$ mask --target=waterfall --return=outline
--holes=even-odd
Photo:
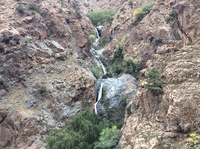
[[[97,47],[99,43],[99,39],[100,39],[99,33],[97,28],[95,28],[96,39],[95,40],[93,44],[96,48]]]
[[[101,106],[100,101],[102,97],[103,93],[103,82],[102,84],[101,82],[100,87],[98,91],[97,100],[94,107],[95,109],[95,114],[98,114],[98,109],[101,109],[102,104]]]
[[[105,66],[103,65],[101,61],[100,62],[103,72],[103,75],[106,75],[107,73]]]

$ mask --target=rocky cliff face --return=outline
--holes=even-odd
[[[105,26],[102,31],[102,36],[107,36],[112,41],[104,47],[104,54],[108,60],[111,58],[116,45],[120,43],[126,38],[124,54],[125,59],[131,56],[134,60],[143,63],[143,68],[140,72],[139,87],[135,97],[129,99],[132,110],[132,114],[128,117],[122,130],[123,134],[120,143],[121,148],[125,149],[148,148],[191,148],[185,140],[189,133],[197,130],[200,125],[199,112],[200,106],[200,62],[199,58],[200,42],[200,6],[198,0],[188,1],[182,0],[178,1],[174,0],[159,0],[155,1],[153,8],[144,18],[137,20],[133,18],[133,12],[150,1],[132,1],[133,3],[123,0],[116,0],[110,1],[102,0],[72,1],[47,0],[43,1],[39,0],[31,1],[1,0],[0,4],[0,117],[0,135],[0,148],[11,149],[30,148],[37,149],[46,148],[45,137],[52,127],[65,127],[69,117],[88,106],[92,106],[95,100],[95,79],[91,73],[89,68],[96,64],[89,51],[90,47],[88,36],[93,31],[93,27],[87,17],[83,14],[95,9],[106,8],[113,8],[116,12],[115,18],[112,23]],[[145,79],[145,73],[154,66],[157,67],[164,81],[162,94],[155,96],[151,92],[144,89]],[[16,11],[17,6],[21,6],[23,10],[19,8]]]
[[[154,3],[152,10],[143,19],[139,20],[133,19],[133,11],[145,4],[149,1],[133,1],[132,6],[125,1],[119,8],[116,17],[110,27],[106,32],[110,31],[109,35],[112,40],[111,44],[106,47],[104,51],[113,51],[116,45],[121,42],[124,38],[128,38],[125,44],[124,58],[131,57],[144,64],[139,83],[139,88],[135,97],[132,101],[132,115],[128,117],[125,125],[123,129],[123,133],[120,144],[122,149],[141,148],[174,148],[178,147],[183,148],[189,148],[188,144],[184,141],[188,134],[196,130],[200,126],[199,111],[200,107],[199,76],[200,72],[199,51],[200,50],[199,41],[200,22],[199,17],[199,3],[195,1],[163,1],[159,0]],[[144,74],[153,67],[157,67],[164,81],[163,90],[163,94],[156,96],[145,89],[144,90],[145,78]],[[176,14],[170,23],[166,21],[172,12]]]
[[[0,148],[16,149],[17,148],[45,148],[45,141],[44,137],[52,127],[65,127],[68,118],[88,106],[92,106],[92,102],[95,101],[94,83],[95,79],[88,69],[95,64],[89,52],[90,48],[90,43],[88,39],[89,33],[93,28],[88,18],[81,14],[78,3],[74,2],[48,0],[46,1],[32,1],[22,0],[18,1],[12,0],[2,0],[0,3],[1,20],[0,27],[0,135]]]
[[[104,47],[104,53],[108,58],[111,58],[116,45],[120,43],[126,38],[124,56],[125,54],[125,59],[131,57],[138,61],[143,63],[143,69],[140,73],[139,88],[134,99],[132,99],[132,115],[128,117],[123,129],[123,133],[120,144],[122,149],[151,148],[193,148],[185,140],[189,133],[194,132],[200,125],[200,120],[198,115],[200,115],[200,94],[199,90],[200,70],[199,52],[200,48],[200,20],[198,16],[200,15],[200,6],[198,1],[187,1],[183,0],[179,1],[169,0],[164,1],[160,0],[157,0],[149,14],[148,14],[143,18],[138,20],[133,18],[133,12],[138,8],[140,8],[150,1],[132,1],[133,3],[126,1],[120,1],[120,5],[117,5],[117,2],[108,2],[102,1],[96,3],[104,3],[103,7],[107,5],[114,5],[113,9],[115,9],[117,13],[113,22],[109,25],[104,27],[103,34],[105,36],[109,36],[111,43]],[[145,73],[153,67],[157,67],[164,81],[162,94],[157,96],[144,89],[145,79]],[[173,16],[172,19],[168,17]]]

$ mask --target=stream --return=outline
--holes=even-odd
[[[102,70],[103,74],[97,81],[97,95],[96,102],[94,105],[95,114],[99,114],[103,112],[105,110],[103,105],[103,101],[107,99],[111,100],[110,101],[109,104],[109,108],[111,108],[119,105],[122,100],[122,99],[126,99],[128,103],[131,99],[135,98],[134,97],[137,89],[137,81],[134,77],[129,74],[123,74],[120,76],[118,76],[110,78],[103,79],[102,77],[107,74],[106,68],[101,61],[100,57],[103,57],[102,50],[96,50],[93,48],[91,48],[90,52],[91,52],[94,57],[95,57],[97,65],[102,67]],[[99,43],[100,37],[98,29],[97,30],[98,26],[95,30],[96,38],[93,44],[94,47],[97,47]],[[102,29],[102,26],[99,26],[100,29]]]

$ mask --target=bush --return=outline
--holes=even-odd
[[[132,112],[131,111],[131,106],[130,104],[127,108],[126,106],[127,115],[130,116]]]
[[[166,16],[165,20],[167,24],[175,20],[176,20],[177,17],[177,13],[175,11],[171,11],[167,17]]]
[[[90,37],[89,38],[92,43],[95,41],[96,37],[96,36],[92,34],[88,36]]]
[[[151,11],[154,4],[153,2],[149,2],[151,3],[144,4],[141,8],[137,8],[133,13],[133,16],[135,20],[140,21],[141,20]]]
[[[138,75],[138,74],[141,69],[141,64],[137,62],[133,62],[133,59],[129,57],[126,61],[125,66],[125,72],[131,74]]]
[[[199,135],[196,133],[191,133],[187,139],[187,141],[193,145],[195,145],[193,146],[197,149],[200,149],[200,135]]]
[[[159,74],[157,69],[154,67],[152,69],[145,74],[146,78],[147,78],[145,86],[144,85],[145,89],[151,90],[153,93],[160,93],[162,92],[162,88],[163,80],[161,78],[160,74]]]
[[[37,11],[38,10],[38,6],[34,3],[32,3],[28,5],[28,9],[30,10],[34,10]]]
[[[16,9],[19,13],[24,14],[25,12],[25,10],[22,5],[18,5],[16,8]]]
[[[75,15],[77,19],[82,19],[82,16],[79,10],[75,10]]]
[[[119,45],[117,45],[115,51],[114,50],[114,55],[112,59],[112,66],[111,69],[112,67],[112,72],[117,74],[121,73],[123,64],[123,46]]]
[[[95,143],[94,149],[113,149],[117,146],[121,136],[121,131],[119,129],[118,130],[116,126],[111,127],[113,128],[107,128],[103,129],[101,133],[100,132],[100,137],[98,142]]]
[[[131,0],[129,0],[128,5],[132,7],[133,5],[133,1]]]
[[[100,133],[105,126],[100,118],[91,111],[88,108],[87,110],[76,115],[74,117],[69,123],[67,128],[63,130],[59,129],[55,129],[51,131],[51,132],[47,138],[48,146],[49,149],[93,149],[94,145],[94,142],[98,140],[99,136]]]
[[[32,38],[29,36],[25,36],[23,40],[24,44],[25,42],[26,44],[31,42]]]
[[[58,10],[59,13],[62,13],[63,11],[62,7],[61,9],[60,7]]]
[[[47,91],[47,90],[46,86],[42,85],[38,88],[38,92],[42,95],[44,95]]]
[[[106,9],[104,10],[100,10],[94,11],[88,14],[89,17],[92,22],[93,25],[95,26],[106,23],[111,23],[115,14],[116,13],[112,10],[110,9]]]
[[[102,68],[101,66],[95,66],[97,67],[92,67],[92,70],[91,70],[94,76],[98,79],[103,75]]]

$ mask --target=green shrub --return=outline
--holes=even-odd
[[[191,133],[187,139],[187,141],[193,145],[195,145],[193,146],[197,149],[200,149],[200,135],[196,133]]]
[[[130,116],[132,112],[131,111],[131,106],[130,104],[127,108],[126,106],[126,111],[128,115],[129,116]]]
[[[138,62],[133,62],[133,59],[129,57],[130,58],[127,58],[125,65],[125,72],[131,74],[138,75],[138,74],[141,69],[141,64]]]
[[[75,115],[72,120],[68,123],[68,127],[67,128],[63,130],[59,129],[55,129],[51,131],[51,132],[47,138],[48,146],[49,149],[93,149],[94,145],[94,142],[98,140],[99,136],[100,133],[105,126],[101,119],[91,111],[88,108],[87,110]]]
[[[111,65],[112,72],[118,74],[122,72],[123,60],[123,56],[124,58],[123,53],[123,46],[119,45],[117,45],[115,51],[114,50],[114,55],[112,59],[112,67]]]
[[[90,37],[89,38],[92,43],[95,41],[96,37],[96,36],[92,34],[88,36]]]
[[[111,23],[115,14],[115,12],[113,10],[109,9],[105,9],[103,10],[99,10],[91,12],[88,14],[89,17],[92,22],[93,25],[95,26],[106,23]]]
[[[23,42],[26,43],[26,44],[31,42],[32,38],[30,36],[26,36],[23,38]]]
[[[61,8],[59,8],[58,12],[61,13],[63,12],[63,9]]]
[[[135,20],[140,21],[141,20],[151,11],[154,4],[154,2],[150,2],[146,4],[144,4],[141,8],[137,8],[133,13],[133,16]]]
[[[38,89],[38,91],[41,95],[45,95],[43,94],[47,93],[47,89],[45,85],[41,85]]]
[[[108,37],[104,37],[106,36],[100,38],[98,47],[99,49],[103,48],[106,44],[110,42],[110,38]]]
[[[82,16],[79,10],[75,10],[75,15],[77,19],[82,19]]]
[[[128,5],[132,7],[133,6],[133,2],[134,1],[130,0],[128,1]]]
[[[7,74],[7,70],[5,68],[1,67],[0,68],[0,74]]]
[[[24,14],[25,12],[25,10],[22,5],[18,5],[16,8],[16,9],[19,13]]]
[[[38,6],[34,3],[32,3],[28,5],[28,9],[30,10],[34,10],[37,11],[38,10]]]
[[[109,106],[110,104],[110,99],[107,99],[103,101],[103,103],[105,110],[104,117],[104,121],[105,121],[110,125],[108,126],[116,125],[118,129],[121,129],[124,123],[124,119],[126,110],[127,102],[126,104],[126,99],[122,99],[118,106],[110,108]]]
[[[167,24],[175,20],[176,20],[177,14],[175,11],[171,11],[167,17],[166,16],[165,20]]]
[[[95,66],[97,67],[92,67],[91,72],[92,70],[93,75],[98,79],[99,78],[103,75],[102,68],[101,66]]]
[[[118,130],[116,126],[111,127],[113,128],[107,128],[103,129],[101,133],[100,132],[100,137],[98,142],[95,142],[95,144],[94,149],[113,149],[117,146],[121,136],[121,131],[119,129]]]
[[[147,79],[146,82],[145,87],[144,85],[145,89],[151,90],[153,93],[160,93],[162,92],[162,88],[163,80],[162,80],[160,75],[158,71],[154,66],[152,69],[148,71],[145,75]]]

